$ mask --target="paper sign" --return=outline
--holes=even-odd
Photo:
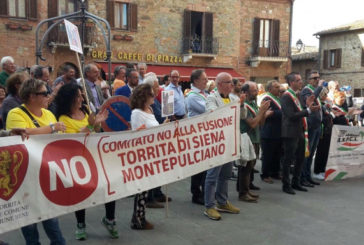
[[[70,47],[70,49],[79,53],[83,54],[83,51],[77,26],[70,22],[66,20],[64,20],[65,25],[67,34],[68,40]]]
[[[162,117],[166,117],[174,115],[174,91],[170,90],[171,91],[162,91]]]

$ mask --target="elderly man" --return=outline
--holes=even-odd
[[[247,109],[247,114],[245,118],[241,118],[240,129],[242,133],[247,133],[250,139],[253,144],[256,156],[259,157],[260,139],[260,131],[259,127],[264,123],[266,117],[268,117],[273,113],[269,108],[270,102],[266,101],[261,103],[260,109],[259,110],[256,101],[258,93],[258,88],[256,83],[250,81],[243,84],[242,90],[246,93],[246,97],[245,106]],[[250,191],[251,190],[257,190],[261,189],[253,184],[254,174],[253,170],[257,160],[248,161],[245,167],[239,165],[238,172],[238,179],[237,184],[239,195],[239,201],[252,202],[256,203],[259,197],[260,196]]]
[[[147,71],[147,67],[146,63],[138,63],[137,66],[137,70],[139,74],[139,78],[138,82],[139,80],[138,84],[141,84],[143,81],[145,75]]]
[[[77,83],[76,79],[75,78],[75,70],[72,66],[68,65],[65,65],[63,69],[63,75],[56,78],[53,84],[53,87],[56,87],[59,83],[64,84],[71,83]]]
[[[14,62],[14,59],[10,56],[6,56],[2,58],[1,61],[2,72],[0,74],[0,85],[1,85],[5,87],[6,85],[6,81],[8,77],[16,71],[16,66]]]
[[[219,211],[237,214],[240,212],[240,209],[232,205],[228,200],[228,181],[231,176],[232,172],[232,162],[228,162],[220,166],[207,170],[205,184],[204,202],[206,209],[204,213],[207,217],[213,220],[220,220],[221,218]],[[206,111],[211,111],[215,110],[219,107],[223,106],[235,100],[233,96],[229,96],[233,88],[232,79],[231,75],[225,72],[223,72],[218,74],[216,78],[217,88],[218,92],[211,94],[207,97],[206,106]],[[217,202],[216,209],[215,206],[215,197]]]
[[[191,117],[205,113],[206,107],[206,99],[208,94],[205,91],[206,85],[208,80],[206,74],[203,70],[200,69],[192,71],[191,75],[190,80],[192,84],[191,87],[191,91],[187,95],[185,101],[188,114],[188,117]],[[192,202],[197,204],[204,205],[204,186],[206,173],[205,171],[194,175],[191,178],[191,184]]]
[[[184,95],[182,91],[181,86],[179,86],[179,82],[180,76],[178,71],[176,70],[172,70],[171,73],[171,82],[165,89],[166,91],[170,91],[170,90],[174,91],[174,113],[176,113],[172,116],[172,120],[179,120],[183,118],[184,118],[186,112],[185,109]]]
[[[306,100],[307,109],[305,109],[301,104],[296,94],[302,87],[302,80],[299,73],[292,72],[286,76],[286,80],[289,85],[289,87],[281,98],[282,114],[282,125],[281,134],[283,142],[284,156],[282,170],[283,174],[282,179],[283,186],[282,187],[283,192],[292,195],[296,193],[293,189],[306,192],[306,188],[302,187],[300,180],[303,163],[306,154],[308,154],[308,131],[306,117],[311,113],[320,109],[319,106],[314,105],[315,96],[309,96]],[[294,168],[292,184],[290,180],[290,166],[294,163]]]
[[[127,84],[122,87],[118,88],[115,92],[115,95],[121,95],[129,98],[131,95],[135,87],[138,86],[138,79],[139,75],[137,71],[136,70],[132,68],[128,68],[126,72],[126,80]]]
[[[112,94],[114,95],[116,90],[121,87],[125,85],[125,81],[126,67],[121,65],[116,67],[115,66],[114,72],[114,76],[115,78],[112,87]]]
[[[273,112],[271,116],[267,117],[264,124],[261,128],[261,137],[262,159],[262,166],[261,177],[264,182],[269,183],[273,183],[272,177],[276,179],[280,179],[280,171],[281,149],[281,127],[282,115],[280,99],[279,97],[280,93],[280,86],[279,82],[275,80],[267,81],[266,90],[267,92],[261,101],[270,101],[270,110]]]
[[[321,132],[321,126],[323,115],[322,116],[321,103],[318,97],[323,87],[318,86],[320,78],[320,74],[316,71],[312,71],[309,77],[307,86],[303,88],[300,94],[300,101],[303,107],[307,107],[306,102],[307,98],[313,95],[316,97],[314,104],[320,107],[320,110],[313,112],[309,114],[307,119],[308,127],[309,154],[304,161],[303,168],[301,176],[301,185],[307,187],[314,187],[314,185],[319,185],[319,183],[312,180],[311,173],[311,168],[314,154],[315,154],[318,143],[320,138]]]
[[[84,69],[84,73],[85,83],[87,94],[90,104],[92,111],[96,111],[100,108],[104,101],[103,95],[100,87],[95,84],[97,80],[99,75],[99,70],[98,68],[95,64],[91,63],[87,65],[86,65]]]

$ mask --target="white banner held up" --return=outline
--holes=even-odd
[[[0,233],[18,228],[22,226],[114,200],[186,178],[197,173],[239,158],[240,143],[239,138],[240,134],[239,125],[240,106],[237,101],[209,113],[145,130],[108,133],[92,134],[86,138],[85,134],[33,135],[23,143],[19,137],[0,138],[0,151],[2,168],[0,168]]]
[[[364,175],[364,128],[360,127],[346,126],[334,125],[332,132],[330,148],[328,161],[325,174],[325,180],[337,180],[355,177]]]
[[[83,54],[83,51],[77,26],[70,22],[71,21],[64,20],[64,22],[67,34],[68,40],[70,47],[70,49],[77,52],[81,54]]]

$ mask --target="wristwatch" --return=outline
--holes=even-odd
[[[54,123],[50,123],[51,132],[52,134],[56,132],[55,125]]]

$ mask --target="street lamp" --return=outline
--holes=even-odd
[[[304,46],[304,45],[301,39],[299,39],[296,43],[296,47],[299,52],[301,51]]]

